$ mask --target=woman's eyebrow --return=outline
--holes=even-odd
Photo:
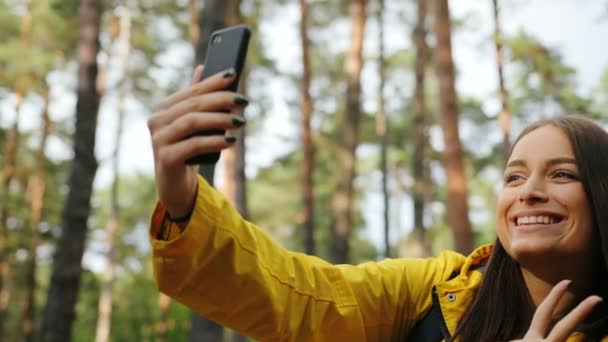
[[[577,164],[575,159],[571,157],[557,157],[559,158],[554,158],[547,161],[546,160],[546,165],[548,166],[552,166],[560,164]],[[527,165],[525,161],[517,159],[518,160],[513,160],[509,162],[506,166],[506,168],[520,166],[525,166]]]
[[[570,157],[561,157],[557,158],[551,159],[546,162],[547,166],[552,166],[560,164],[572,164],[576,165],[577,164],[575,159]]]
[[[518,166],[525,166],[526,164],[526,162],[522,160],[512,160],[507,164],[505,168],[513,167]]]

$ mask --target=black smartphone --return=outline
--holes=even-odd
[[[240,78],[244,65],[251,33],[249,27],[245,25],[235,25],[219,30],[213,32],[210,38],[204,64],[204,69],[201,80],[217,73],[232,68],[236,71],[236,79],[225,90],[235,91],[237,90]],[[217,152],[198,155],[188,159],[185,164],[211,164],[216,163],[219,159],[221,153]],[[200,131],[194,135],[224,135],[226,130],[220,129],[214,129],[210,130]]]

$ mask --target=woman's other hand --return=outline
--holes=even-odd
[[[593,295],[588,297],[580,303],[571,311],[561,319],[551,328],[551,325],[555,308],[565,293],[570,283],[568,280],[563,280],[553,287],[547,296],[537,308],[532,320],[530,327],[523,339],[516,341],[566,341],[569,336],[574,332],[575,327],[585,319],[592,311],[595,305],[602,301],[601,297]]]
[[[155,112],[148,122],[153,148],[156,182],[159,200],[167,209],[170,216],[174,218],[189,215],[193,207],[197,189],[197,165],[186,165],[185,161],[194,156],[205,153],[218,152],[232,145],[236,139],[218,135],[198,136],[193,134],[201,130],[216,129],[233,129],[246,123],[241,117],[224,113],[247,105],[247,101],[244,97],[229,91],[224,91],[235,79],[235,70],[230,70],[211,76],[199,82],[204,67],[200,66],[195,69],[191,86],[175,93],[166,98],[155,107]]]

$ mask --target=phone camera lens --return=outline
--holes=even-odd
[[[220,35],[215,35],[217,36],[213,36],[212,40],[212,44],[217,44],[221,43],[222,40]]]

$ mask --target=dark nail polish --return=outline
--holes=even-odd
[[[237,73],[236,72],[234,68],[230,68],[226,70],[225,69],[223,76],[223,78],[228,78],[233,76]]]
[[[243,118],[238,116],[234,116],[232,119],[233,126],[240,127],[246,124],[246,120]]]
[[[248,105],[249,101],[244,97],[240,96],[235,96],[234,101],[234,103],[238,105],[242,105],[244,106]]]
[[[237,141],[237,138],[233,136],[225,136],[225,141],[228,143],[233,143]]]

